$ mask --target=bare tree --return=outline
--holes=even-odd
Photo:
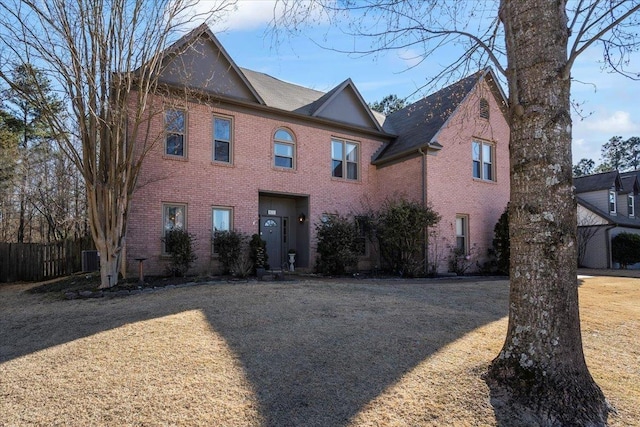
[[[101,287],[110,287],[117,283],[126,233],[131,196],[136,186],[139,171],[145,156],[157,139],[148,132],[149,120],[154,111],[149,99],[159,91],[158,77],[167,63],[164,59],[169,45],[193,26],[192,20],[208,22],[220,18],[234,3],[223,0],[211,4],[205,16],[193,17],[193,0],[165,0],[154,2],[138,0],[54,0],[43,2],[33,0],[7,0],[0,3],[0,78],[18,92],[20,88],[11,80],[10,69],[17,64],[33,64],[42,69],[62,95],[69,108],[70,120],[56,114],[44,114],[60,141],[65,153],[82,174],[86,188],[90,230],[100,257]],[[30,102],[43,106],[43,92],[36,90],[21,92]]]
[[[400,2],[390,0],[297,2],[285,0],[285,13],[274,21],[275,27],[299,32],[307,19],[317,18],[318,8],[331,19],[346,18],[339,28],[351,28],[354,48],[345,49],[347,53],[373,54],[381,50],[420,49],[426,62],[444,48],[461,47],[462,55],[435,75],[432,82],[451,76],[455,77],[491,63],[507,80],[509,96],[511,194],[509,217],[511,246],[509,324],[504,346],[486,374],[498,420],[506,425],[606,425],[609,409],[603,394],[590,375],[583,355],[578,305],[576,253],[576,203],[572,189],[570,93],[572,68],[577,58],[598,41],[603,46],[605,62],[614,70],[633,78],[639,76],[627,70],[628,54],[640,45],[637,33],[639,2],[635,0],[579,0],[568,2],[555,0],[447,1]]]

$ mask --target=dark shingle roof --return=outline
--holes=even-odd
[[[609,224],[626,227],[635,228],[640,228],[640,218],[630,218],[624,215],[611,215],[610,213],[603,210],[583,199],[578,195],[577,200],[578,204],[584,207],[589,210],[608,221]]]
[[[247,79],[264,100],[266,105],[288,111],[311,115],[313,111],[313,107],[314,103],[324,96],[324,92],[319,91],[283,81],[275,78],[269,75],[244,68],[240,68]]]
[[[578,177],[574,178],[573,182],[574,184],[576,194],[593,191],[609,189],[613,187],[622,188],[622,184],[619,173],[616,171],[611,171],[598,174]]]
[[[622,180],[623,188],[625,193],[632,193],[637,194],[640,189],[640,184],[637,179],[640,179],[640,171],[633,171],[629,172],[625,172],[620,174],[621,180]]]
[[[384,128],[387,132],[398,134],[398,138],[388,145],[377,157],[376,161],[393,158],[420,148],[428,144],[474,87],[486,70],[481,70],[404,108],[389,115],[384,123]]]

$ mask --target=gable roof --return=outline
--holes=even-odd
[[[383,129],[379,122],[374,116],[372,112],[360,94],[352,80],[349,78],[328,92],[315,102],[312,108],[312,116],[329,118],[337,121],[345,112],[340,110],[339,104],[343,104],[343,106],[350,107],[357,112],[359,112],[360,123],[372,125],[382,132]],[[339,98],[342,96],[347,97],[347,100]],[[331,113],[332,108],[337,110]]]
[[[385,133],[380,120],[372,113],[352,81],[348,79],[326,93],[283,81],[264,73],[238,67],[206,24],[203,24],[182,37],[165,50],[163,60],[165,64],[160,81],[171,86],[185,85],[204,94],[225,99],[231,102],[248,103],[314,118],[340,123],[390,138],[396,136]]]
[[[636,195],[640,192],[640,183],[638,180],[638,176],[640,173],[640,171],[633,171],[629,172],[625,172],[620,174],[621,179],[623,187],[625,193],[632,193]]]
[[[160,80],[169,84],[185,84],[189,87],[234,98],[239,98],[251,102],[256,102],[261,105],[265,105],[264,101],[206,24],[202,24],[179,39],[165,50],[163,61],[165,65]],[[173,61],[179,57],[181,61]]]
[[[601,190],[608,190],[612,188],[619,190],[623,188],[622,179],[621,181],[620,174],[616,171],[610,171],[597,174],[577,177],[572,180],[575,188],[575,194]]]
[[[479,71],[448,86],[410,105],[387,116],[383,128],[390,133],[395,133],[399,136],[385,147],[377,156],[373,163],[378,164],[393,160],[416,152],[420,149],[429,147],[437,149],[443,147],[434,140],[438,133],[467,97],[481,79],[485,78],[495,86],[494,94],[501,98],[500,106],[506,105],[506,99],[490,68]]]

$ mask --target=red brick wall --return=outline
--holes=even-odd
[[[509,157],[508,153],[509,129],[496,101],[485,84],[474,91],[434,139],[444,147],[434,156],[429,154],[426,159],[427,179],[427,203],[442,216],[436,230],[437,236],[430,243],[430,263],[439,259],[439,271],[446,271],[451,246],[455,244],[455,221],[458,214],[469,216],[469,243],[473,263],[486,261],[487,249],[491,247],[494,227],[509,201]],[[402,195],[417,202],[422,202],[422,156],[388,166],[381,167],[377,171],[379,186],[376,200],[380,203],[384,198]],[[473,179],[471,145],[474,138],[495,144],[495,183]],[[490,120],[479,119],[479,97],[484,97],[490,104]]]
[[[208,273],[216,269],[210,254],[211,212],[212,206],[226,206],[234,208],[234,229],[249,234],[258,233],[258,203],[259,191],[309,195],[309,213],[307,223],[311,230],[324,212],[338,212],[344,214],[357,210],[364,195],[373,193],[375,168],[370,165],[370,159],[382,142],[285,119],[279,119],[245,111],[226,109],[216,106],[190,103],[182,104],[187,111],[187,160],[173,159],[163,156],[164,144],[161,137],[146,158],[139,182],[140,187],[134,193],[128,228],[127,245],[128,271],[135,275],[136,264],[133,259],[146,256],[145,273],[161,275],[168,261],[161,257],[162,203],[187,204],[187,230],[196,235],[198,258],[192,272]],[[334,179],[331,175],[331,137],[340,137],[360,143],[360,179],[356,182]],[[233,165],[224,165],[212,161],[212,134],[214,113],[233,118]],[[286,127],[296,138],[296,167],[293,171],[273,168],[273,134],[280,127]],[[152,118],[151,133],[163,134],[163,115],[159,114]],[[312,238],[310,263],[312,267],[315,257],[315,243]]]
[[[292,119],[281,119],[258,112],[193,103],[181,103],[187,111],[187,160],[173,159],[163,156],[164,143],[161,135],[145,160],[139,182],[139,187],[134,194],[129,221],[126,252],[129,272],[136,274],[136,257],[146,257],[145,272],[149,274],[161,274],[169,260],[161,258],[162,203],[187,204],[187,230],[196,235],[198,260],[192,272],[209,273],[217,269],[210,252],[211,210],[213,206],[226,206],[234,208],[234,228],[248,234],[258,233],[258,192],[286,193],[309,196],[309,212],[307,224],[313,237],[314,225],[325,212],[346,214],[360,211],[366,206],[377,208],[385,198],[401,195],[421,202],[421,158],[417,157],[389,166],[377,168],[370,164],[371,157],[381,145],[380,141],[328,129]],[[440,253],[440,271],[445,270],[449,247],[455,243],[455,218],[457,214],[469,215],[470,244],[479,261],[483,261],[493,238],[493,228],[509,200],[508,126],[488,88],[482,85],[478,92],[472,94],[435,138],[443,147],[436,156],[427,156],[427,201],[442,217],[438,227],[437,245],[431,243],[432,252],[437,246]],[[333,179],[331,175],[331,137],[345,138],[360,143],[360,179],[356,182]],[[233,166],[212,162],[212,131],[214,113],[233,118]],[[496,182],[477,181],[472,178],[471,143],[475,137],[496,144]],[[273,168],[273,134],[280,126],[289,129],[296,138],[296,168],[292,171]],[[483,95],[490,103],[490,120],[479,119],[478,99]],[[164,135],[163,114],[152,117],[150,134]],[[310,267],[315,263],[315,241],[312,236],[310,247]]]

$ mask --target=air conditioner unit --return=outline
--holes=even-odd
[[[81,264],[82,272],[94,272],[99,270],[100,263],[100,259],[98,251],[94,250],[84,250],[81,254]]]

